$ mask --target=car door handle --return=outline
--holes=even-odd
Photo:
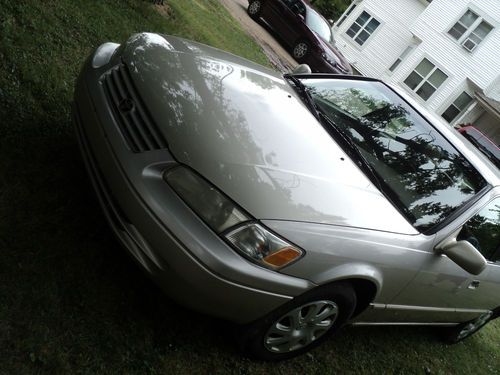
[[[480,281],[478,280],[475,280],[471,281],[467,288],[473,290],[478,288],[480,284]]]

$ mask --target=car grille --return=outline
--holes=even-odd
[[[166,148],[167,143],[164,137],[147,111],[133,83],[128,70],[124,63],[114,67],[103,75],[102,80],[104,92],[122,134],[131,150],[136,153]]]

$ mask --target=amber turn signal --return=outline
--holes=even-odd
[[[287,264],[296,259],[296,258],[301,256],[301,252],[296,249],[292,247],[285,247],[263,258],[263,261],[270,265],[274,267],[282,267]]]

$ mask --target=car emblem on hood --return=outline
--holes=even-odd
[[[130,112],[134,109],[135,105],[134,101],[133,100],[129,98],[124,98],[126,99],[122,99],[119,104],[118,107],[121,112]]]

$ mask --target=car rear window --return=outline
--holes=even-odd
[[[381,82],[325,79],[304,79],[303,81],[320,110],[338,127],[349,136],[359,151],[389,188],[393,201],[414,227],[421,231],[425,231],[443,221],[453,212],[470,200],[487,185],[486,181],[461,153],[427,121],[394,92]]]

